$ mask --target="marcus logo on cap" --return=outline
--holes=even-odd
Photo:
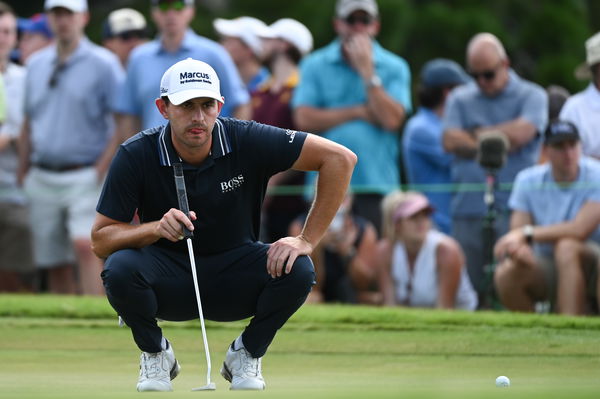
[[[204,62],[190,58],[185,59],[187,60],[180,61],[170,67],[164,74],[161,80],[160,91],[160,97],[166,96],[172,104],[179,105],[188,100],[195,98],[200,98],[205,97],[212,98],[224,104],[224,100],[220,92],[220,81],[214,69],[208,64]]]

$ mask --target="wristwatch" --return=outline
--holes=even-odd
[[[369,89],[382,86],[382,81],[380,77],[378,75],[374,74],[369,78],[369,79],[367,82],[367,88]]]
[[[522,231],[525,238],[525,240],[528,245],[532,245],[533,241],[534,228],[532,225],[528,224],[523,226]]]

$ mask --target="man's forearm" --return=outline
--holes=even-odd
[[[375,119],[377,124],[387,131],[398,131],[398,130],[404,121],[406,113],[403,106],[390,97],[385,91],[383,87],[373,87],[368,89],[368,109]]]
[[[508,121],[495,125],[483,127],[477,130],[477,134],[480,134],[485,131],[498,130],[502,131],[508,139],[510,144],[510,150],[515,150],[525,145],[535,138],[536,132],[537,134],[536,128],[533,124],[522,118],[519,118],[514,120]]]
[[[315,199],[309,213],[302,231],[302,235],[314,248],[320,241],[343,200],[346,194],[356,159],[355,155],[349,151],[348,152],[327,158],[320,169],[317,184]]]
[[[297,108],[294,112],[294,122],[298,130],[317,133],[319,134],[341,124],[351,120],[364,119],[368,119],[368,113],[365,105],[356,105],[358,106],[326,109],[322,109],[314,107],[302,106]]]
[[[445,151],[452,153],[459,157],[471,159],[477,155],[478,146],[476,138],[466,130],[458,129],[447,129],[443,135],[443,146]]]
[[[157,241],[161,237],[156,233],[158,221],[136,225],[121,223],[112,224],[96,229],[92,229],[92,248],[95,254],[101,258],[105,258],[116,251],[127,248],[141,248],[149,245]]]

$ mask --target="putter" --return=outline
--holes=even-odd
[[[193,233],[182,225],[184,234],[187,244],[191,267],[199,315],[207,365],[207,381],[206,385],[192,389],[192,391],[216,390],[216,384],[211,381],[211,362],[206,332],[197,276],[195,260],[192,242]],[[180,210],[189,217],[189,208],[182,166],[179,162],[173,165],[179,206]]]

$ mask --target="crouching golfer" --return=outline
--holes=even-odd
[[[265,389],[265,383],[261,374],[261,360],[277,331],[302,304],[314,283],[314,268],[308,256],[324,234],[344,197],[356,160],[355,155],[346,148],[315,135],[282,129],[253,122],[219,117],[224,101],[220,93],[219,80],[213,68],[204,62],[188,59],[175,64],[163,74],[156,106],[168,123],[139,133],[121,145],[110,167],[97,208],[98,213],[92,232],[94,253],[107,260],[102,275],[109,302],[131,329],[135,342],[142,352],[137,390],[142,391],[171,391],[171,380],[180,370],[170,342],[164,337],[155,319],[178,321],[199,318],[187,248],[183,237],[182,224],[193,231],[193,246],[204,316],[209,320],[230,321],[253,317],[241,335],[233,341],[227,352],[221,373],[231,384],[231,389]],[[300,236],[283,238],[272,244],[258,243],[260,212],[270,176],[290,168],[305,171],[319,171],[317,194]],[[190,218],[179,210],[173,168],[176,163],[182,164],[190,207]],[[136,209],[141,223],[131,224]]]

